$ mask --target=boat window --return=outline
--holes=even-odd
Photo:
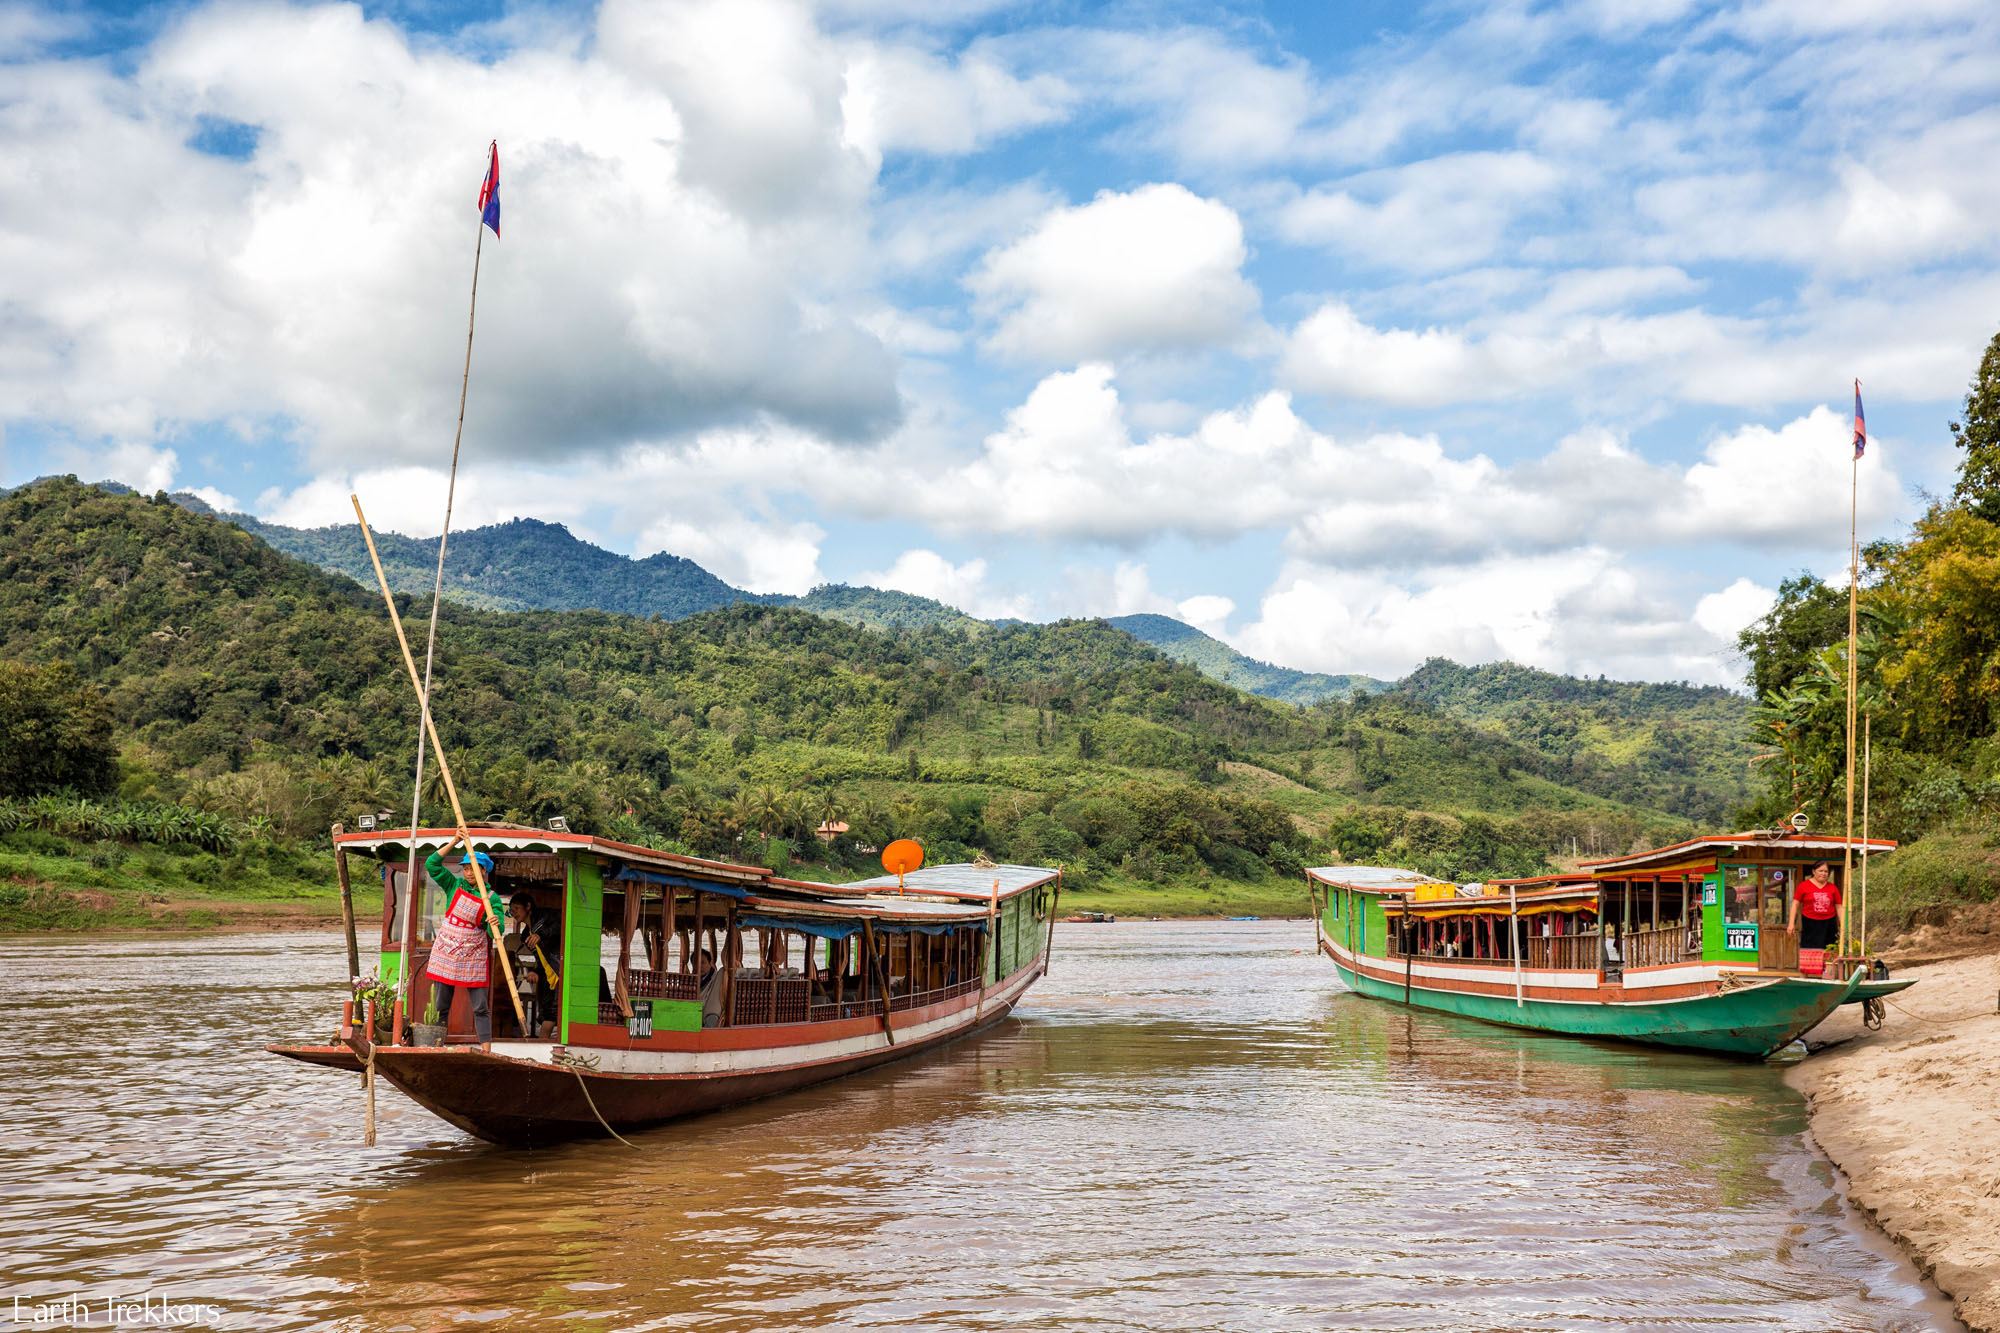
[[[1726,869],[1723,903],[1723,919],[1725,924],[1751,924],[1757,921],[1758,884],[1757,879],[1759,868],[1750,866],[1731,866]]]
[[[401,945],[405,909],[404,889],[408,878],[406,868],[392,868],[387,871],[388,925],[385,941],[391,945]],[[439,919],[444,911],[443,890],[420,870],[417,877],[427,886],[419,906],[417,942],[424,943],[432,939]]]

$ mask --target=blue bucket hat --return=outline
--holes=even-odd
[[[490,855],[482,851],[476,851],[473,855],[473,859],[477,862],[483,879],[490,883],[494,869],[494,861]]]

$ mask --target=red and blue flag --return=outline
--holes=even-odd
[[[1853,438],[1854,458],[1858,460],[1864,454],[1867,441],[1864,412],[1858,378],[1854,386],[1854,407]]]
[[[499,169],[496,139],[490,146],[490,157],[489,168],[482,185],[478,201],[483,223],[492,229],[497,239],[500,235]]]

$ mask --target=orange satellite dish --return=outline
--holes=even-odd
[[[898,839],[888,844],[881,853],[881,862],[885,870],[900,877],[921,868],[924,862],[924,850],[918,842],[912,839]]]

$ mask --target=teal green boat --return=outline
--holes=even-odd
[[[1461,885],[1390,867],[1330,866],[1308,870],[1318,945],[1350,988],[1363,995],[1522,1028],[1762,1059],[1803,1036],[1842,1004],[1876,999],[1912,983],[1873,976],[1862,958],[1808,956],[1803,972],[1796,933],[1787,926],[1793,891],[1818,860],[1842,861],[1846,840],[1808,833],[1758,831],[1715,835],[1594,863],[1568,874]],[[1854,851],[1863,856],[1894,850],[1893,842],[1855,839]]]

